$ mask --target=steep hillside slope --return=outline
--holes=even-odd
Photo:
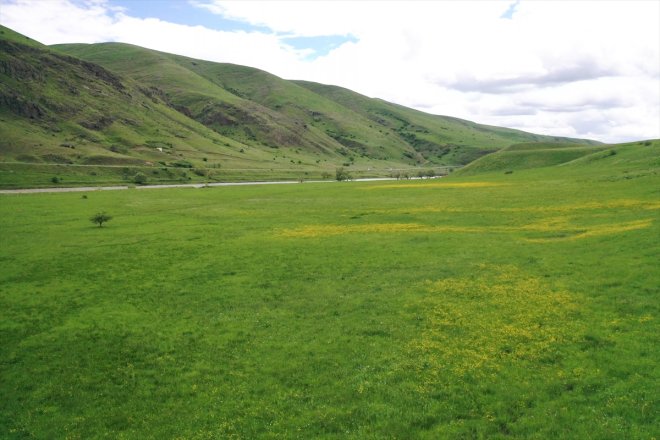
[[[225,157],[237,156],[242,145],[205,127],[171,107],[159,90],[143,86],[120,76],[96,64],[56,52],[29,40],[24,44],[18,36],[5,28],[0,36],[0,159],[4,162],[53,163],[75,165],[147,165],[159,162],[168,163],[177,161],[181,158],[201,164],[206,156],[221,155]]]
[[[5,28],[0,28],[0,186],[13,187],[145,182],[144,177],[134,179],[137,174],[146,174],[149,183],[189,181],[300,178],[311,176],[319,178],[349,159],[334,151],[333,145],[302,151],[295,138],[288,143],[281,131],[273,130],[275,137],[269,143],[260,143],[250,131],[250,124],[241,118],[259,120],[254,125],[270,134],[273,124],[261,123],[270,119],[286,119],[277,113],[226,91],[183,68],[177,86],[188,101],[180,100],[148,82],[118,74],[97,64],[59,52]],[[204,100],[213,103],[216,96],[221,96],[223,105],[236,110],[241,103],[242,112],[225,132],[213,123],[214,118],[223,118],[204,106]],[[192,118],[188,105],[194,109],[196,99],[207,118],[208,126]],[[145,75],[163,70],[157,61],[145,67]],[[388,167],[405,166],[401,161],[387,161]],[[203,94],[205,87],[212,90],[212,100]]]
[[[294,84],[262,71],[246,67],[195,60],[120,43],[107,43],[95,45],[57,45],[56,49],[104,66],[109,69],[164,91],[171,102],[182,112],[218,132],[253,146],[300,148],[318,154],[340,157],[364,156],[376,159],[391,160],[401,155],[401,150],[413,151],[402,139],[390,141],[387,136],[369,127],[367,120],[339,105]],[[331,115],[326,123],[319,127],[315,122],[327,114]]]
[[[182,111],[217,131],[245,142],[273,146],[292,145],[309,150],[337,153],[350,159],[359,157],[384,160],[401,160],[412,165],[463,165],[480,156],[517,142],[547,141],[564,142],[572,140],[531,134],[519,131],[481,125],[459,119],[428,114],[364,96],[346,89],[303,81],[287,81],[261,70],[237,65],[196,60],[119,43],[56,45],[56,49],[102,65],[111,70],[164,90],[175,105]]]
[[[336,102],[364,116],[384,130],[389,130],[412,146],[425,160],[447,164],[466,164],[481,156],[508,146],[514,143],[527,142],[545,142],[561,144],[576,141],[575,139],[538,135],[511,129],[484,125],[452,117],[433,115],[377,99],[373,99],[344,88],[304,81],[294,81],[295,83]],[[598,142],[586,140],[585,144],[598,144]]]
[[[338,166],[350,167],[354,175],[388,175],[394,170],[418,167],[456,167],[515,143],[541,141],[561,144],[571,140],[482,125],[459,119],[432,115],[375,99],[338,87],[300,81],[288,81],[258,69],[230,64],[209,62],[118,43],[57,45],[50,48],[0,25],[0,186],[14,187],[129,182],[143,183],[145,178],[134,179],[135,174],[147,174],[150,183],[178,181],[241,180],[327,177]]]

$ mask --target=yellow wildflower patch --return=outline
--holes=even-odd
[[[450,278],[426,281],[419,286],[425,294],[419,303],[410,305],[415,309],[425,311],[423,318],[424,326],[418,337],[409,343],[408,350],[410,357],[423,380],[423,389],[429,390],[437,383],[443,382],[448,374],[460,376],[468,374],[475,376],[486,376],[494,374],[503,367],[511,363],[526,363],[551,362],[558,347],[578,336],[581,328],[572,315],[579,308],[580,298],[566,291],[553,288],[540,278],[527,274],[514,266],[487,267],[474,277]]]
[[[631,199],[620,199],[601,202],[590,202],[574,204],[554,206],[529,207],[521,208],[509,208],[503,210],[526,212],[569,212],[581,210],[616,209],[622,208],[627,209],[655,210],[660,209],[660,202],[652,201],[647,201]]]
[[[568,240],[621,233],[650,227],[652,220],[648,219],[619,223],[585,226],[571,224],[566,217],[552,217],[542,221],[520,226],[465,226],[443,225],[426,225],[415,223],[388,223],[345,225],[308,225],[297,228],[280,231],[279,235],[283,237],[298,238],[305,238],[322,237],[358,233],[482,233],[503,233],[532,232],[553,234],[552,237],[525,237],[525,241],[536,242],[541,242],[561,240]]]
[[[434,182],[430,183],[405,183],[389,184],[367,187],[367,190],[397,188],[412,188],[410,189],[419,188],[479,188],[501,186],[505,185],[504,183],[490,182]]]
[[[563,236],[553,237],[527,238],[527,241],[534,242],[544,242],[560,240],[573,240],[596,236],[611,235],[635,230],[644,229],[650,227],[652,223],[652,219],[643,219],[641,220],[611,224],[606,224],[590,226],[585,228],[578,228],[568,229],[568,234]],[[532,230],[547,232],[553,232],[551,228],[545,229],[529,229]]]
[[[594,236],[617,234],[618,233],[642,229],[650,227],[652,223],[652,219],[643,219],[641,220],[612,224],[599,225],[590,229],[584,233],[574,238],[580,238]]]
[[[385,223],[383,224],[338,225],[308,225],[295,229],[285,230],[280,233],[281,236],[288,237],[311,237],[328,236],[355,233],[389,233],[412,232],[477,232],[483,228],[475,227],[449,226],[432,226],[413,223]]]
[[[340,235],[352,233],[377,233],[400,232],[421,231],[422,225],[411,223],[409,224],[377,224],[355,225],[309,225],[294,229],[285,230],[280,233],[281,236],[288,237],[303,237],[307,238],[314,237]]]
[[[542,213],[546,212],[567,213],[583,210],[614,209],[620,209],[656,210],[660,209],[660,202],[649,201],[630,199],[622,199],[603,202],[591,202],[576,204],[553,206],[537,206],[502,208],[494,208],[484,207],[472,208],[436,206],[438,205],[402,209],[395,211],[390,210],[382,212],[404,212],[413,213],[436,212],[498,212],[502,213],[515,212],[537,212]]]

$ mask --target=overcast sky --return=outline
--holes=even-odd
[[[202,59],[253,66],[287,79],[303,79],[342,86],[372,97],[377,97],[428,112],[465,118],[477,122],[554,135],[591,138],[610,143],[660,137],[660,1],[497,1],[268,1],[169,0],[0,0],[0,23],[45,44],[118,41]]]

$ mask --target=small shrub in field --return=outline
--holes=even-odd
[[[170,164],[170,165],[174,167],[183,168],[193,168],[193,164],[188,161],[184,160],[179,160],[177,161]]]
[[[99,227],[102,227],[102,224],[112,219],[112,216],[109,215],[104,212],[101,212],[97,213],[89,218],[92,223],[98,224]]]
[[[56,184],[60,182],[60,179],[56,176],[55,176],[51,178],[51,182]]]
[[[133,182],[140,185],[146,184],[148,179],[146,175],[140,172],[139,171],[133,178]]]

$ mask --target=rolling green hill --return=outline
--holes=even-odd
[[[519,142],[543,142],[560,145],[576,141],[568,138],[536,135],[517,130],[479,124],[465,120],[446,116],[433,115],[377,99],[369,98],[344,88],[303,81],[294,82],[351,109],[367,118],[385,129],[392,131],[415,149],[427,161],[449,164],[466,164],[484,155]],[[582,142],[589,145],[599,144],[597,142],[587,140]]]
[[[339,105],[294,84],[259,70],[235,65],[214,63],[167,54],[120,43],[110,43],[97,45],[58,45],[56,49],[99,64],[150,86],[160,88],[178,109],[211,128],[249,145],[272,147],[295,147],[323,155],[342,157],[356,154],[377,158],[378,147],[382,145],[385,151],[381,158],[388,160],[394,159],[394,154],[410,147],[399,139],[391,140],[368,125],[365,119]],[[315,121],[328,114],[333,116],[319,128]],[[355,147],[346,151],[345,144]]]
[[[73,176],[83,170],[78,177],[66,179],[71,183],[85,183],[89,181],[121,181],[126,173],[135,173],[135,167],[147,167],[153,179],[176,180],[184,177],[180,169],[238,162],[244,164],[248,159],[261,164],[271,157],[257,151],[241,153],[242,144],[216,132],[177,111],[165,101],[158,90],[145,87],[130,79],[121,77],[98,65],[56,52],[35,43],[22,44],[22,38],[4,28],[0,44],[0,177],[3,186],[41,184],[66,168],[66,176]],[[150,169],[156,166],[167,170]]]
[[[576,166],[606,158],[614,158],[620,151],[629,155],[631,151],[636,151],[642,161],[647,161],[654,156],[648,151],[656,151],[660,145],[660,140],[648,140],[639,142],[605,145],[575,144],[560,144],[543,142],[515,144],[476,160],[457,172],[461,175],[471,175],[492,172],[500,172],[511,173],[516,170],[557,166]]]
[[[542,136],[443,116],[432,115],[372,98],[338,87],[302,81],[289,81],[260,70],[242,66],[198,60],[119,43],[55,45],[50,48],[4,27],[0,29],[0,187],[71,185],[130,182],[141,173],[151,182],[300,178],[318,178],[343,165],[357,175],[387,175],[391,169],[453,167],[464,165],[479,157],[517,143],[532,142],[597,144],[593,141]]]
[[[462,165],[481,155],[509,145],[514,142],[546,141],[565,142],[570,140],[530,134],[514,130],[485,126],[454,118],[432,115],[364,96],[343,88],[302,81],[287,81],[261,70],[237,65],[196,60],[119,43],[56,45],[56,49],[102,65],[111,70],[163,89],[176,105],[199,121],[224,134],[265,145],[280,145],[290,143],[305,149],[334,152],[347,157],[358,156],[384,160],[400,160],[410,164]]]

